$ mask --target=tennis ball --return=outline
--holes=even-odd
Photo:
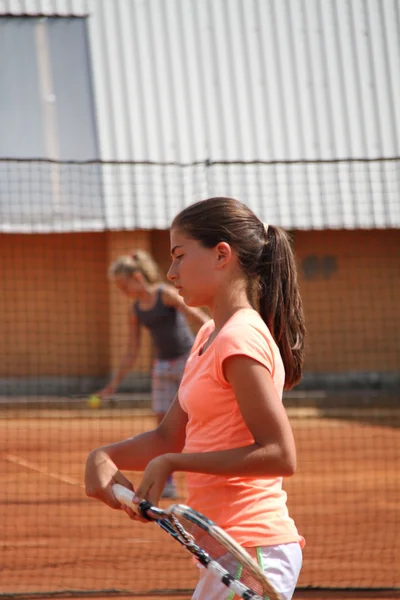
[[[89,407],[95,409],[100,407],[101,403],[101,399],[99,396],[95,395],[91,395],[88,399],[88,403]]]

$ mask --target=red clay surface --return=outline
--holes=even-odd
[[[109,591],[143,594],[171,591],[169,598],[189,598],[196,581],[196,571],[191,560],[177,544],[155,526],[132,523],[125,515],[86,498],[82,485],[85,460],[89,451],[99,445],[124,438],[152,427],[154,422],[151,416],[135,411],[90,411],[25,413],[0,415],[0,483],[1,487],[0,552],[0,595],[75,591],[78,598],[91,590],[93,598],[99,598]],[[298,450],[298,473],[285,483],[289,496],[289,508],[307,542],[304,552],[304,565],[299,583],[303,587],[400,587],[400,438],[399,419],[375,424],[364,422],[309,417],[292,419]],[[295,600],[332,598],[377,598],[379,594],[359,596],[340,591],[335,595],[323,592],[309,593],[298,591]],[[181,503],[185,501],[184,476],[178,476]],[[133,482],[139,477],[132,473]],[[385,598],[399,597],[393,594]]]

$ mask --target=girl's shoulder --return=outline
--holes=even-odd
[[[269,355],[278,353],[278,348],[270,332],[268,327],[258,312],[252,309],[242,309],[236,313],[224,326],[216,338],[216,346],[218,354],[223,355],[231,351],[235,352],[239,349],[255,349]]]
[[[234,314],[223,327],[218,337],[222,339],[226,338],[237,337],[245,338],[251,332],[257,331],[262,336],[268,338],[270,337],[269,329],[257,311],[253,309],[241,309]]]
[[[220,366],[229,356],[240,355],[250,357],[265,366],[274,378],[277,364],[281,365],[281,360],[279,350],[266,324],[258,313],[252,309],[242,309],[236,313],[225,325],[216,339],[216,356]]]

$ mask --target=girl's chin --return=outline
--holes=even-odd
[[[184,301],[186,305],[187,306],[193,308],[198,308],[204,306],[204,303],[201,302],[195,298],[180,293],[180,294]]]

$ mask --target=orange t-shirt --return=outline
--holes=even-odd
[[[271,374],[277,392],[282,399],[285,373],[279,350],[266,325],[258,313],[251,309],[240,309],[229,319],[210,346],[200,355],[201,349],[214,329],[213,320],[206,323],[198,333],[188,360],[179,390],[179,401],[188,418],[184,451],[188,453],[224,450],[253,444],[254,440],[243,419],[231,385],[224,378],[222,364],[227,357],[235,355],[249,356],[263,365]],[[298,541],[303,546],[305,541],[298,533],[293,520],[289,517],[286,502],[286,494],[282,489],[282,478],[237,477],[192,473],[187,473],[188,504],[215,522],[232,536],[241,545],[249,547],[274,545]]]

